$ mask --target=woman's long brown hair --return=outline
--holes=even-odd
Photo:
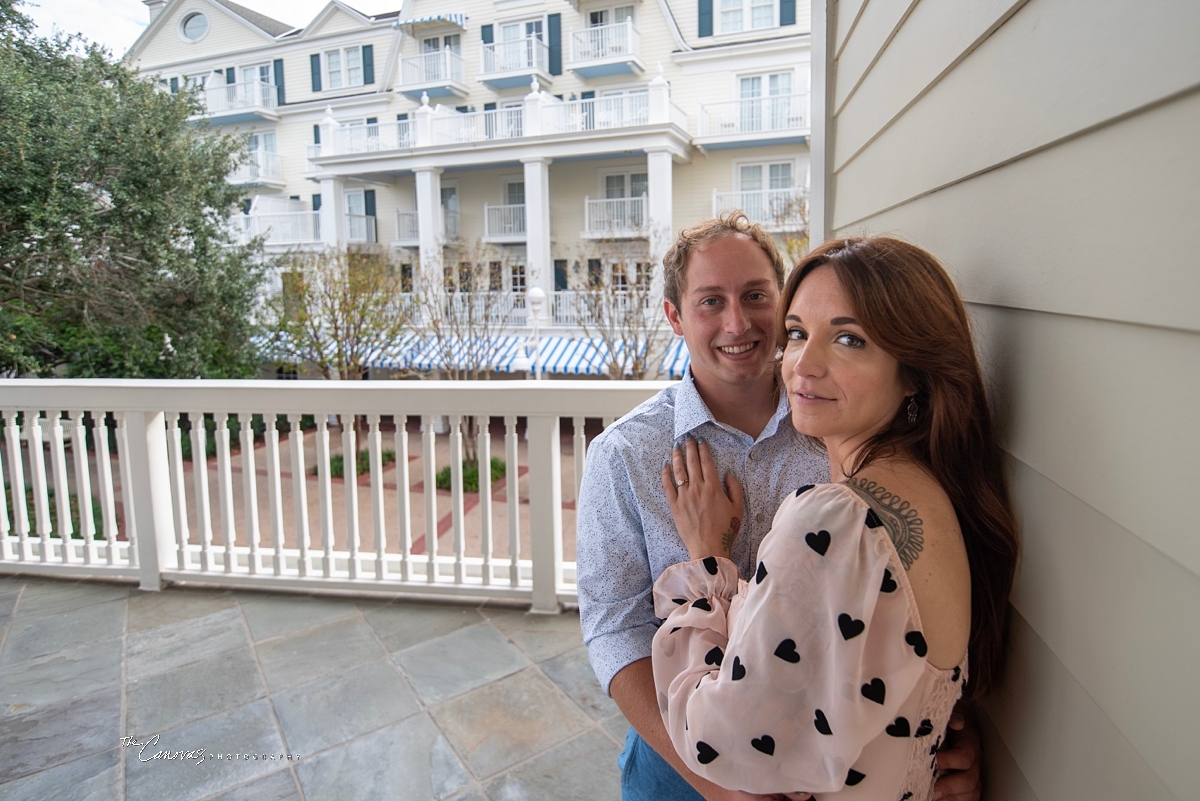
[[[780,348],[786,346],[784,318],[802,280],[817,267],[828,264],[834,271],[869,337],[900,362],[902,378],[916,389],[917,421],[909,424],[906,402],[901,404],[889,425],[866,443],[844,471],[850,476],[878,458],[900,454],[923,464],[946,491],[956,512],[969,560],[971,580],[971,630],[968,650],[971,676],[967,697],[981,699],[996,685],[1003,662],[1007,608],[1019,551],[1016,521],[965,308],[950,277],[932,255],[913,245],[887,236],[833,240],[808,253],[796,265],[785,284],[779,311]]]

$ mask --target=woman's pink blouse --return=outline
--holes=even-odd
[[[656,614],[665,621],[653,640],[653,666],[660,710],[677,751],[694,772],[724,787],[759,793],[808,792],[820,798],[924,801],[931,795],[940,740],[966,677],[966,659],[951,671],[931,667],[911,584],[881,521],[852,489],[839,483],[802,488],[781,505],[759,551],[761,561],[751,582],[742,581],[732,561],[713,557],[670,567],[654,584]]]

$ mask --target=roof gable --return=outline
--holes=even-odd
[[[182,5],[191,8],[201,8],[217,18],[226,20],[261,42],[275,42],[278,36],[293,28],[283,23],[226,0],[170,0],[167,4],[137,39],[123,57],[128,62],[133,63],[141,57],[151,43],[161,36],[175,36],[174,28]]]
[[[319,35],[366,27],[371,25],[372,18],[337,0],[331,0],[303,30],[299,38],[309,38]]]

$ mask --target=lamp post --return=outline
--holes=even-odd
[[[546,301],[546,292],[539,287],[532,287],[527,294],[527,305],[533,331],[530,342],[533,350],[532,358],[535,380],[541,380],[540,341],[540,324]]]

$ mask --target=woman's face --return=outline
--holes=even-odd
[[[856,314],[832,267],[823,264],[807,275],[801,283],[786,313],[787,342],[782,361],[782,377],[789,396],[793,426],[802,434],[823,439],[832,457],[837,451],[844,457],[891,422],[905,396],[912,392],[902,381],[899,362],[870,339],[856,318]]]

